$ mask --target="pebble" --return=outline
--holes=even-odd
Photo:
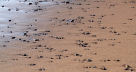
[[[37,70],[41,71],[45,71],[47,69],[43,68],[41,68]]]
[[[86,35],[90,35],[92,33],[88,32],[83,32],[82,34]]]
[[[94,60],[88,59],[87,58],[87,62],[92,62]]]
[[[17,37],[13,37],[10,39],[15,39]]]
[[[31,66],[35,66],[37,64],[28,64]]]
[[[103,70],[107,70],[108,69],[104,66],[99,69]]]

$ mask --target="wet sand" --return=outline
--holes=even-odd
[[[40,1],[34,0],[1,0],[0,3],[0,72],[135,72],[136,66],[136,8],[136,0],[38,0]]]

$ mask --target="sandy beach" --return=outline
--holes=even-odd
[[[136,72],[136,0],[0,0],[0,72]]]

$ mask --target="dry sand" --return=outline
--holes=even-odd
[[[64,0],[45,0],[41,1],[33,0],[0,0],[0,72],[136,72],[136,13],[136,0]]]

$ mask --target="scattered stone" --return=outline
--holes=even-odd
[[[25,56],[29,56],[26,54],[18,54],[16,55]]]
[[[40,39],[35,39],[35,41],[40,41]]]
[[[122,66],[126,68],[124,70],[134,71],[134,69],[129,65],[125,64]]]
[[[43,68],[41,68],[37,70],[41,71],[45,71],[47,69]]]
[[[86,35],[90,35],[92,33],[88,32],[83,32],[82,34]]]
[[[80,56],[81,57],[83,55],[76,53],[75,56]]]
[[[3,4],[1,7],[5,7]]]
[[[92,37],[98,37],[96,35],[92,35]]]
[[[11,9],[8,9],[8,11],[11,11]]]
[[[90,22],[94,22],[94,20],[87,20]]]
[[[56,37],[56,39],[64,39],[64,37]]]
[[[10,23],[12,20],[9,20]]]
[[[87,62],[92,62],[94,60],[88,59],[87,58]]]
[[[47,32],[52,32],[50,30],[46,30],[48,31],[44,31]]]
[[[2,47],[7,47],[7,45],[3,45]]]
[[[32,3],[29,3],[29,5],[32,5]]]
[[[70,4],[70,2],[68,1],[64,2],[67,4]]]
[[[37,64],[28,64],[31,66],[35,66]]]
[[[37,31],[37,29],[34,29],[34,31]]]
[[[15,39],[17,37],[13,37],[10,39]]]
[[[23,54],[23,56],[29,56],[27,54]]]
[[[65,21],[67,22],[65,23],[71,23],[75,21],[74,19],[70,19]]]
[[[89,44],[83,41],[79,40],[78,40],[76,44],[83,47],[87,47],[88,45]]]
[[[38,58],[43,58],[43,56],[38,56]]]
[[[99,69],[103,70],[107,70],[108,69],[104,66]]]
[[[54,55],[58,57],[57,59],[61,59],[63,55]]]
[[[120,62],[120,60],[118,59],[113,61]]]
[[[16,11],[19,11],[19,8],[16,8]]]

